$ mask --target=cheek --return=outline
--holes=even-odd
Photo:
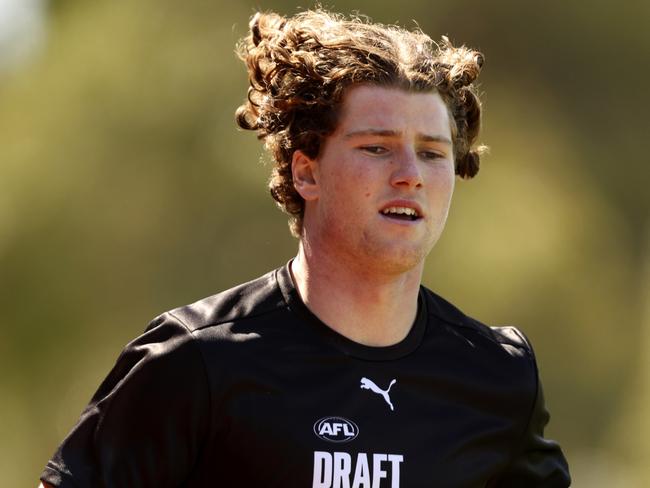
[[[455,174],[453,168],[445,166],[441,167],[435,168],[430,176],[431,180],[431,187],[436,188],[437,192],[448,193],[452,193],[455,185]]]
[[[337,175],[336,186],[336,191],[340,197],[348,201],[348,204],[353,206],[364,205],[366,201],[372,198],[377,192],[377,185],[376,181],[378,178],[370,171],[362,167],[348,168]]]
[[[447,182],[447,186],[450,196],[449,194],[450,199],[452,195],[455,188],[456,177],[454,172],[450,172],[448,181]]]
[[[445,180],[443,187],[442,192],[446,197],[447,205],[449,205],[451,201],[454,190],[455,184],[455,177],[452,175],[446,182]]]
[[[455,175],[451,172],[440,171],[432,181],[430,188],[433,190],[428,194],[433,207],[438,209],[443,213],[447,211],[452,197],[455,185]]]

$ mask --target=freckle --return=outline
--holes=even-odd
[[[371,194],[370,193],[366,193],[365,196],[365,197],[369,197]]]

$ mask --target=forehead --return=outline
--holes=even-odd
[[[369,129],[388,130],[403,133],[416,133],[428,136],[451,138],[451,131],[449,114],[446,106],[440,95],[435,92],[412,92],[397,88],[372,85],[360,85],[349,88],[343,99],[336,132],[345,132]]]

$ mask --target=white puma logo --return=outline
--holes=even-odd
[[[393,379],[386,390],[383,390],[376,385],[373,381],[367,378],[363,377],[361,380],[360,388],[370,390],[375,393],[381,395],[387,403],[392,411],[394,411],[394,407],[391,401],[389,396],[389,392],[392,386],[396,383],[396,379]]]

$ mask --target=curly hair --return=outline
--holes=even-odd
[[[236,120],[239,127],[256,132],[274,158],[274,165],[269,185],[270,193],[282,210],[289,214],[292,235],[300,237],[305,203],[294,187],[291,167],[294,150],[301,150],[310,158],[317,158],[322,143],[336,128],[338,114],[346,89],[353,85],[364,83],[398,88],[416,92],[438,92],[446,104],[450,116],[456,174],[463,178],[472,178],[478,171],[482,146],[474,147],[480,128],[481,106],[474,83],[483,64],[483,54],[463,46],[455,48],[445,36],[438,45],[421,31],[408,31],[399,27],[376,24],[357,17],[348,19],[340,15],[319,9],[305,11],[288,18],[272,13],[256,13],[249,22],[250,32],[237,46],[238,55],[247,65],[249,81],[247,101],[236,110]]]

